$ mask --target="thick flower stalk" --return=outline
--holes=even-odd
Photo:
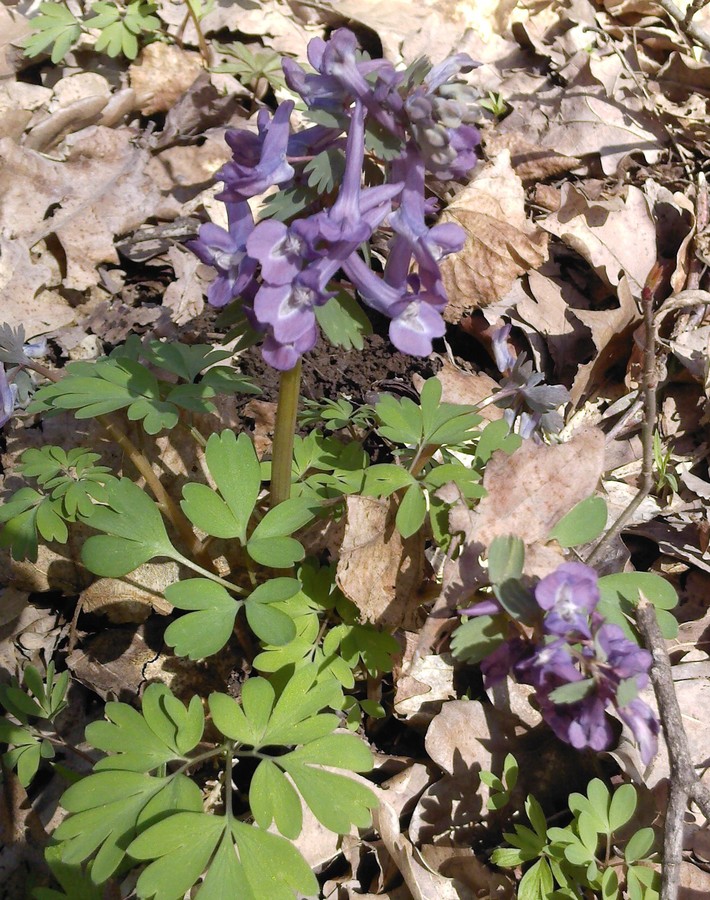
[[[558,736],[578,749],[605,750],[614,744],[614,734],[606,709],[613,707],[635,736],[644,762],[648,763],[655,756],[659,726],[651,709],[637,695],[649,682],[651,655],[628,638],[618,625],[607,623],[596,609],[599,599],[597,572],[581,563],[572,562],[563,564],[535,586],[534,599],[539,609],[538,621],[528,637],[518,631],[484,660],[482,666],[485,682],[489,685],[503,679],[510,671],[519,682],[533,687],[542,716]],[[486,602],[465,612],[475,615],[503,612],[495,602]]]
[[[268,363],[281,370],[290,370],[318,339],[318,310],[335,296],[337,280],[347,279],[365,304],[391,319],[390,338],[399,350],[416,355],[430,354],[433,340],[445,334],[443,314],[447,299],[439,271],[439,260],[463,247],[464,232],[454,224],[430,226],[428,219],[436,207],[426,198],[425,173],[441,180],[465,178],[476,164],[479,135],[472,123],[478,112],[475,92],[459,77],[477,65],[465,54],[458,54],[433,67],[426,59],[401,72],[386,61],[364,59],[359,55],[355,36],[346,29],[337,29],[327,41],[313,39],[307,53],[315,73],[307,73],[291,60],[282,61],[288,87],[300,96],[319,124],[291,135],[292,100],[281,103],[272,116],[266,109],[259,112],[256,134],[242,130],[227,132],[232,158],[216,175],[225,185],[218,197],[228,205],[229,230],[205,224],[190,248],[218,273],[208,292],[208,302],[219,307],[237,299],[253,331],[262,336],[262,352]],[[368,245],[380,230],[388,240],[389,253],[382,271],[372,270]],[[298,213],[268,215],[275,191],[297,200]],[[267,213],[255,226],[248,201],[265,194]],[[326,172],[325,188],[318,190],[311,178],[316,165]]]

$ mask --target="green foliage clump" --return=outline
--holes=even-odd
[[[527,797],[524,808],[530,825],[516,824],[513,831],[503,835],[508,845],[495,850],[490,857],[493,863],[504,868],[524,866],[525,871],[518,885],[518,900],[539,900],[543,898],[578,898],[591,892],[604,900],[616,900],[623,895],[631,900],[658,900],[660,883],[658,872],[653,868],[655,835],[652,828],[646,826],[632,832],[627,826],[636,812],[638,800],[636,788],[630,784],[622,784],[612,793],[600,779],[594,779],[587,785],[587,794],[572,793],[568,800],[572,821],[565,827],[548,826],[542,807],[532,795]],[[498,789],[492,796],[496,809],[504,805],[515,782],[508,779],[505,787],[500,780],[486,772],[486,782]],[[506,772],[515,771],[512,762]]]

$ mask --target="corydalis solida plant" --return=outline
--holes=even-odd
[[[289,371],[318,339],[317,313],[334,295],[332,280],[341,270],[366,304],[391,319],[390,338],[399,351],[424,356],[431,352],[432,340],[445,334],[442,314],[448,300],[439,272],[439,260],[463,247],[465,232],[454,223],[429,226],[426,219],[436,208],[425,196],[425,174],[444,180],[465,177],[476,164],[479,135],[472,122],[478,110],[475,92],[458,77],[477,65],[467,54],[456,54],[435,67],[423,59],[401,72],[384,60],[360,60],[354,33],[338,28],[328,41],[312,39],[307,54],[316,74],[308,74],[292,60],[283,60],[286,83],[301,97],[316,124],[296,134],[289,133],[293,101],[282,102],[272,116],[263,109],[257,119],[258,134],[240,130],[226,134],[234,157],[215,176],[225,184],[219,196],[227,205],[228,231],[207,223],[189,246],[203,261],[218,270],[207,296],[213,306],[223,306],[237,298],[252,329],[263,337],[263,356],[275,368]],[[255,224],[247,201],[276,187],[297,200],[298,210],[280,220],[265,218]],[[387,260],[381,273],[372,270],[368,246],[375,232],[385,227],[390,234]],[[326,190],[314,188],[313,174],[325,173]]]
[[[540,580],[530,594],[520,585],[516,598],[519,614],[514,618],[530,627],[522,629],[515,624],[502,643],[480,663],[486,685],[496,684],[510,672],[521,683],[532,686],[543,718],[558,736],[578,749],[605,750],[614,744],[615,736],[606,709],[611,706],[629,727],[637,741],[643,761],[647,763],[655,756],[659,726],[651,709],[637,695],[648,683],[652,655],[627,637],[621,627],[608,621],[597,611],[600,595],[597,572],[582,563],[568,561]],[[463,612],[469,616],[500,615],[512,607],[499,587],[497,599],[479,603]]]

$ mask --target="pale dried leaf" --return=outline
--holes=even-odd
[[[152,115],[158,112],[167,112],[190,87],[202,71],[201,57],[198,53],[185,51],[176,46],[160,42],[154,42],[143,48],[138,58],[129,68],[130,87],[135,91],[140,111],[145,115]]]
[[[614,175],[625,156],[634,153],[641,153],[649,164],[658,161],[667,142],[667,135],[658,118],[639,109],[635,110],[629,97],[621,101],[614,101],[591,94],[588,85],[581,88],[565,91],[560,101],[558,115],[541,141],[543,146],[563,155],[582,158],[590,154],[598,154],[605,174]]]
[[[558,212],[546,218],[541,224],[544,229],[558,237],[582,256],[610,288],[618,287],[623,275],[627,275],[633,295],[639,298],[647,277],[657,257],[656,230],[644,193],[639,189],[630,185],[625,202],[618,198],[605,201],[589,201],[577,187],[566,183],[562,190],[562,205]]]
[[[447,654],[434,654],[416,659],[412,667],[396,681],[394,708],[397,715],[406,719],[409,725],[420,726],[431,721],[433,717],[439,713],[443,702],[455,697],[453,659]]]
[[[498,535],[517,535],[529,545],[545,541],[552,527],[580,501],[592,495],[597,487],[604,468],[604,433],[598,429],[590,428],[579,433],[567,443],[547,446],[527,441],[512,455],[496,452],[486,467],[483,483],[487,493],[471,516],[470,534],[487,546]]]
[[[122,579],[100,578],[83,591],[80,597],[82,612],[103,615],[113,624],[142,623],[153,612],[163,615],[171,614],[173,606],[164,599],[163,592],[167,586],[179,580],[179,569],[177,563],[170,561],[159,563],[146,563]]]
[[[384,628],[397,628],[416,629],[418,600],[417,591],[422,583],[425,562],[423,533],[419,532],[406,540],[402,539],[394,524],[396,512],[391,503],[358,496],[346,497],[347,522],[336,574],[337,584],[346,596],[358,606],[363,621],[373,622]]]
[[[454,222],[462,226],[468,236],[463,251],[444,260],[441,269],[449,300],[445,316],[449,322],[458,322],[464,314],[476,308],[489,305],[505,296],[516,279],[525,272],[540,267],[547,257],[547,239],[545,234],[526,217],[523,184],[511,167],[509,151],[503,151],[495,160],[484,167],[471,184],[458,194],[442,216],[442,220]]]
[[[162,301],[162,306],[169,309],[172,321],[179,325],[183,325],[198,316],[204,308],[205,302],[206,285],[199,275],[205,268],[195,255],[181,248],[174,246],[168,250],[168,257],[173,267],[176,279],[167,286]]]

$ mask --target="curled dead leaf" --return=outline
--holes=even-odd
[[[543,231],[527,220],[522,182],[512,169],[509,150],[504,150],[490,163],[483,167],[478,175],[455,199],[442,216],[442,221],[458,223],[468,235],[463,250],[443,261],[441,270],[449,301],[445,314],[446,321],[457,322],[469,311],[493,303],[507,294],[516,278],[525,272],[539,267],[547,258],[547,238]]]
[[[422,583],[425,563],[423,534],[419,532],[404,541],[395,527],[396,510],[392,504],[365,497],[353,496],[346,499],[347,522],[336,573],[337,584],[346,596],[357,605],[363,621],[373,622],[384,628],[404,628],[416,631],[417,623],[418,590]]]

